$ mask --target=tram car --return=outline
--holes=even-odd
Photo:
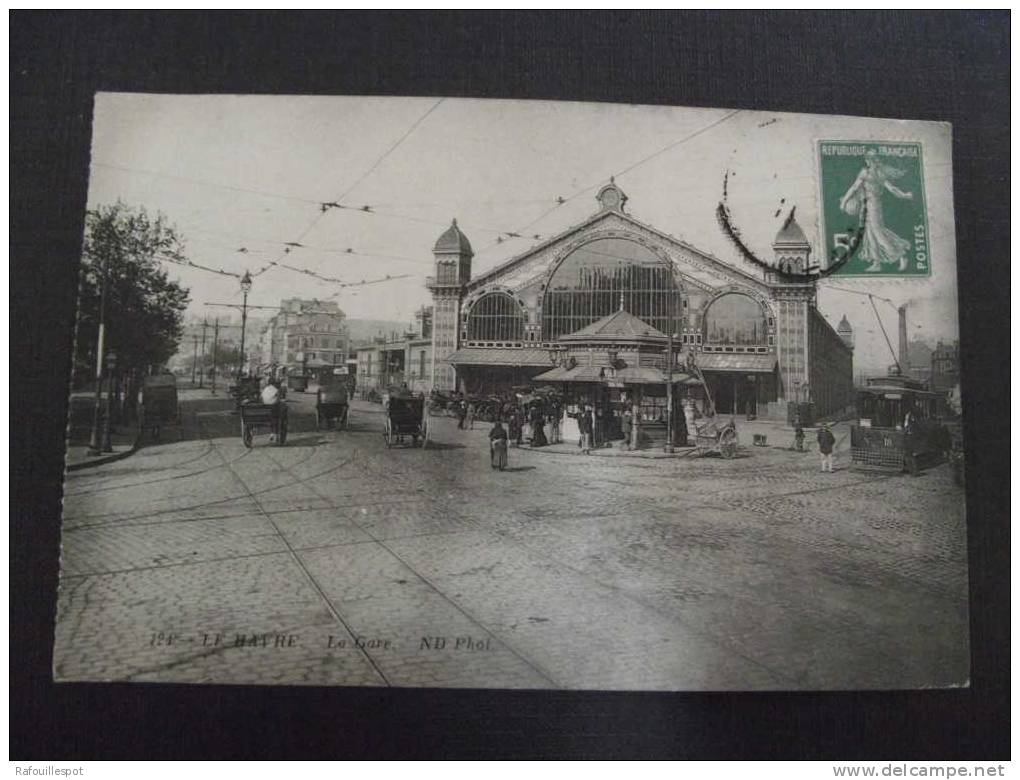
[[[316,430],[325,427],[338,427],[345,430],[348,426],[349,418],[349,388],[346,375],[340,373],[344,369],[336,369],[333,375],[325,375],[317,390],[316,407]]]
[[[855,469],[910,473],[916,475],[924,468],[941,462],[952,446],[951,435],[938,417],[938,395],[929,391],[923,383],[891,372],[890,376],[868,379],[865,387],[857,393],[857,419],[851,430],[851,467]]]
[[[179,411],[176,378],[170,373],[144,377],[141,390],[139,410],[140,429],[148,433],[155,440],[159,439],[163,428],[167,426],[177,426],[179,435],[183,438],[183,433],[180,429],[181,420]]]

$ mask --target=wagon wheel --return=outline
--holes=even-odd
[[[734,457],[737,451],[738,442],[736,432],[730,429],[723,432],[720,437],[720,453],[723,458],[730,459]]]
[[[253,444],[253,434],[251,426],[243,421],[241,421],[241,427],[242,439],[245,447],[252,448]]]
[[[278,423],[277,446],[283,446],[286,441],[288,430],[288,416],[283,413]]]

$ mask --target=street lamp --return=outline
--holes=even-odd
[[[106,373],[104,369],[107,291],[108,284],[109,268],[108,256],[104,252],[101,270],[99,315],[96,350],[96,384],[93,411],[93,417],[88,454],[93,456],[100,455],[102,451],[101,430],[101,395],[103,382]]]
[[[666,412],[667,432],[666,443],[664,447],[664,453],[674,453],[673,387],[673,334],[675,327],[675,320],[674,303],[676,296],[675,268],[671,259],[665,261],[669,276],[669,290],[667,300],[667,349],[666,360],[667,364],[666,373],[667,408]]]
[[[116,368],[116,354],[111,350],[106,356],[106,372],[108,376],[108,381],[105,418],[103,426],[103,437],[102,452],[113,452],[111,434],[111,421],[113,406],[113,396],[115,387],[114,376],[114,372]]]
[[[241,377],[245,359],[245,336],[246,322],[247,300],[248,295],[252,287],[252,280],[249,272],[246,270],[240,281],[240,287],[243,294],[242,315],[240,349],[240,356],[238,372],[238,380]]]
[[[668,325],[667,340],[667,441],[664,451],[668,453],[674,453],[673,414],[673,384],[672,380],[673,366],[674,301],[676,293],[676,287],[673,263],[670,259],[668,263],[670,288],[667,300],[667,321]]]

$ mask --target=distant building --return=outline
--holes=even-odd
[[[959,384],[960,378],[959,355],[959,345],[957,340],[947,345],[940,340],[931,355],[930,384],[931,390],[938,393],[945,393],[951,391]]]
[[[304,299],[282,299],[279,313],[269,320],[259,335],[260,361],[261,366],[286,366],[289,371],[310,372],[345,365],[349,346],[349,337],[344,314],[336,302]]]
[[[906,353],[906,363],[903,367],[905,374],[909,377],[929,385],[931,381],[932,347],[921,338],[916,337],[908,342]]]
[[[427,393],[432,389],[431,377],[432,367],[432,345],[431,336],[422,334],[419,329],[419,333],[392,334],[388,337],[377,338],[372,344],[364,344],[357,347],[357,385],[360,392],[374,390],[381,393],[391,386],[399,386],[405,383],[412,392]]]

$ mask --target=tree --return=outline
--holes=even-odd
[[[84,377],[92,378],[95,368],[103,263],[107,268],[106,349],[116,352],[118,372],[144,372],[152,366],[164,364],[175,352],[182,333],[183,313],[189,301],[189,291],[169,278],[162,265],[163,260],[182,262],[184,257],[180,238],[161,213],[152,218],[143,208],[133,209],[119,202],[87,211],[80,294],[76,366]]]

